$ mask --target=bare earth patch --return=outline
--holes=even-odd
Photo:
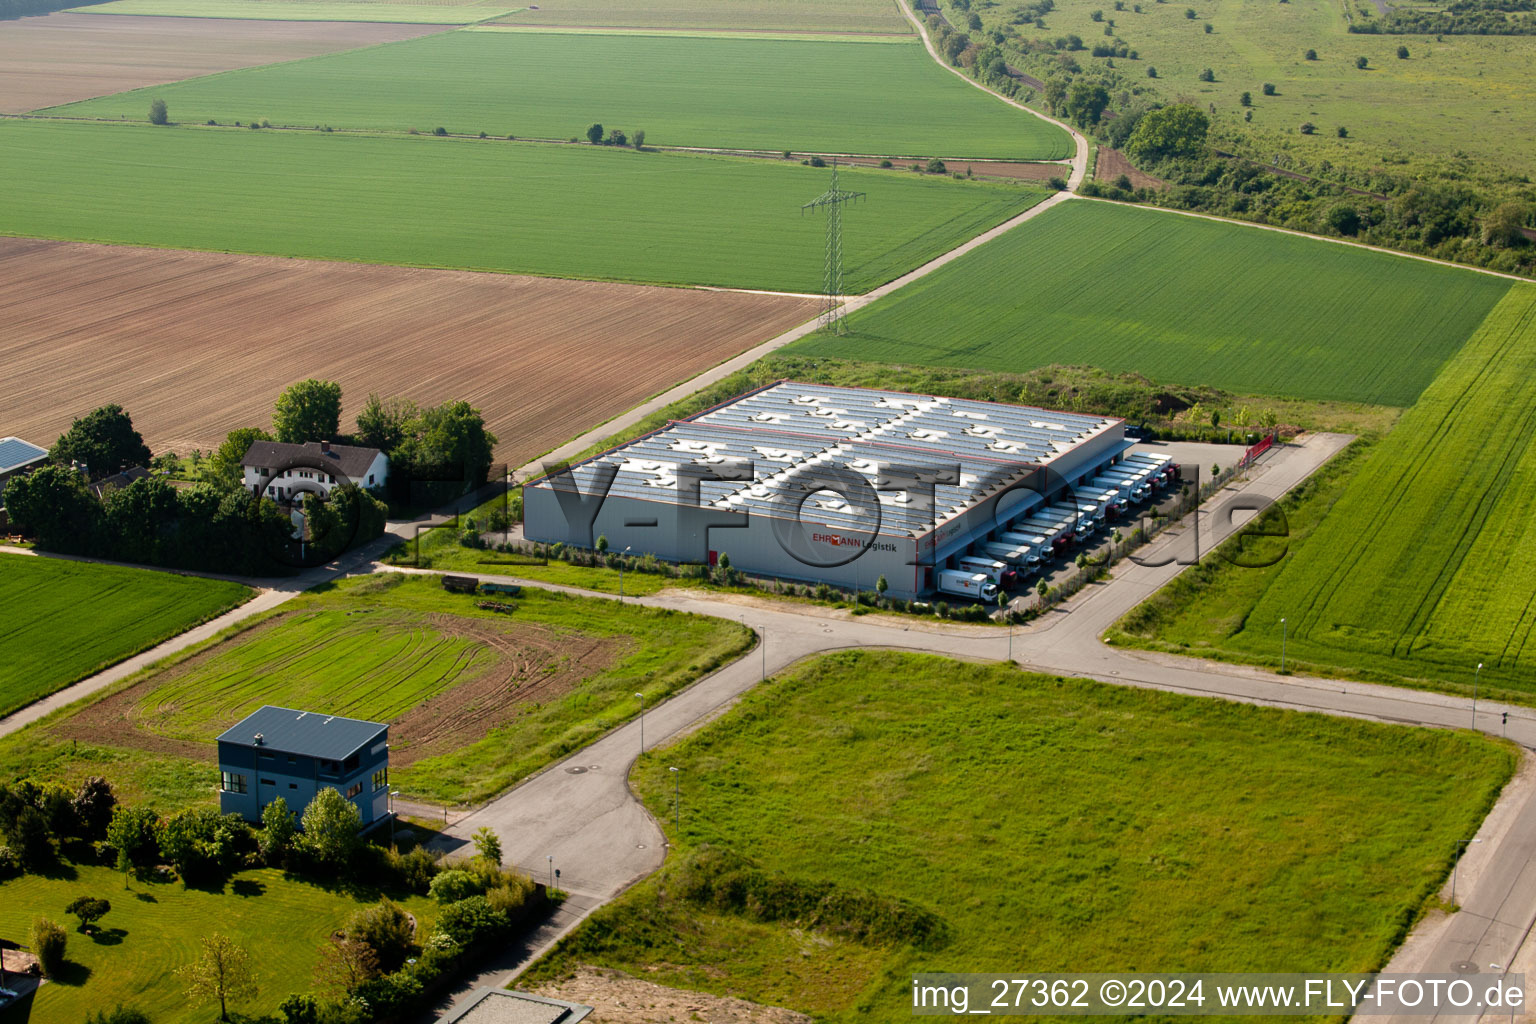
[[[574,689],[583,679],[605,670],[626,654],[629,644],[619,639],[573,635],[530,623],[488,621],[437,613],[426,616],[434,632],[450,637],[470,639],[493,652],[496,660],[486,670],[412,707],[407,713],[391,722],[391,763],[398,768],[473,744],[532,705],[551,701]],[[153,677],[86,706],[53,727],[54,733],[65,738],[206,761],[211,743],[170,736],[158,731],[157,714],[176,711],[175,707],[161,708],[147,698],[168,681],[195,670],[235,643],[246,643],[275,628],[290,616],[284,612]],[[238,720],[238,713],[222,726]]]
[[[1122,173],[1130,179],[1133,188],[1161,189],[1164,184],[1161,180],[1143,172],[1134,167],[1123,153],[1113,148],[1101,147],[1098,152],[1094,176],[1098,181],[1113,183]]]
[[[588,1020],[591,1024],[694,1024],[703,1020],[713,1024],[810,1024],[812,1018],[787,1009],[668,987],[634,978],[622,971],[584,966],[571,978],[534,988],[533,993],[593,1006],[596,1010]]]
[[[110,401],[122,404],[153,451],[214,449],[234,427],[269,426],[273,402],[288,384],[311,376],[341,382],[345,400],[342,421],[346,430],[370,391],[432,403],[462,398],[481,410],[498,439],[497,458],[515,467],[652,396],[816,315],[817,302],[802,298],[262,257],[0,238],[0,307],[7,311],[0,339],[0,393],[7,395],[5,432],[48,445],[78,416]]]
[[[290,22],[55,13],[5,22],[0,35],[0,113],[18,113],[231,69],[306,57],[385,42],[408,39],[443,30],[443,26],[333,22]]]

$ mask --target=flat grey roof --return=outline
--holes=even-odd
[[[475,992],[469,1001],[453,1010],[441,1019],[441,1024],[577,1024],[593,1013],[593,1007],[514,991],[482,987]]]
[[[368,744],[387,729],[386,724],[273,706],[264,706],[246,717],[219,736],[218,741],[255,747],[254,735],[262,734],[261,748],[286,753],[336,760],[342,759]]]
[[[5,473],[22,467],[46,457],[48,450],[32,443],[13,436],[0,438],[0,473]]]
[[[961,514],[991,495],[1123,421],[1117,419],[982,401],[782,381],[743,395],[572,466],[576,487],[589,494],[597,465],[608,462],[618,469],[608,496],[654,501],[676,501],[678,469],[691,464],[734,479],[701,482],[700,504],[772,517],[792,518],[818,469],[836,465],[866,476],[873,487],[891,467],[932,472],[936,481],[934,509],[925,513],[906,491],[876,487],[879,509],[858,507],[823,489],[803,503],[804,514],[829,527],[916,537]],[[937,474],[959,465],[958,480]],[[551,486],[546,476],[527,486]]]

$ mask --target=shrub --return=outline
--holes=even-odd
[[[1213,25],[1210,23],[1204,23],[1204,31],[1207,35],[1213,33]]]
[[[440,872],[430,883],[429,893],[434,900],[441,904],[452,904],[483,893],[485,888],[482,882],[471,873],[461,869],[451,869]]]
[[[45,978],[56,978],[64,965],[67,946],[67,934],[61,926],[45,918],[37,918],[34,923],[32,931],[32,951],[38,958],[40,970]]]
[[[884,169],[889,169],[893,167],[892,161],[888,159],[881,159],[879,166]]]
[[[277,797],[262,810],[262,827],[258,840],[259,849],[265,861],[270,865],[280,864],[291,847],[296,828],[295,817],[283,798]]]
[[[946,173],[947,169],[945,165],[941,160],[935,158],[929,160],[926,166],[926,172],[930,174],[942,174]]]
[[[1316,129],[1314,124],[1310,122],[1303,122],[1300,127],[1300,132],[1305,135],[1310,135],[1314,134]]]
[[[434,128],[432,134],[439,137],[445,137],[448,133],[445,127],[439,126]]]
[[[1342,138],[1348,138],[1348,129],[1344,126],[1339,126],[1336,130],[1337,137]]]
[[[1157,69],[1153,66],[1149,65],[1147,69],[1147,77],[1154,79],[1158,77]]]
[[[645,142],[646,134],[643,129],[635,132],[632,142],[634,148],[638,151],[643,150]]]
[[[388,973],[399,969],[411,951],[415,940],[415,924],[410,915],[388,898],[377,904],[354,913],[343,930],[347,938],[363,943],[372,949],[381,970]]]
[[[158,856],[158,846],[156,838],[156,814],[148,807],[133,807],[118,805],[114,810],[107,831],[107,841],[121,854],[125,854],[132,864],[142,866],[149,863]]]
[[[1215,77],[1213,69],[1207,67],[1200,72],[1198,76],[1200,81],[1209,83],[1215,81]]]
[[[1359,69],[1366,69],[1369,64],[1368,58],[1364,56],[1358,56],[1355,61],[1355,66]]]
[[[358,834],[361,826],[361,817],[358,809],[335,789],[322,787],[303,812],[304,845],[309,853],[321,864],[336,869],[349,864],[360,843]]]
[[[1186,19],[1193,20],[1197,17],[1197,12],[1192,8],[1186,8],[1185,15]]]
[[[814,168],[823,168],[827,166],[825,160],[819,156],[812,156],[807,161],[808,165]]]
[[[1408,48],[1404,45],[1397,46],[1396,55],[1398,59],[1408,59],[1410,55]]]
[[[155,125],[164,125],[168,124],[168,110],[167,105],[163,99],[156,98],[151,102],[149,110],[148,118],[151,123]]]
[[[99,1011],[85,1018],[85,1024],[150,1024],[150,1018],[141,1011],[133,1007],[128,1007],[118,1004],[112,1011]]]
[[[1318,60],[1318,55],[1316,49],[1309,49],[1305,51],[1304,59],[1310,61],[1314,61]]]
[[[5,845],[0,845],[0,881],[23,872],[20,859],[10,847]]]
[[[484,131],[480,131],[478,135],[479,139],[484,139],[488,138],[488,134]]]
[[[1058,191],[1065,191],[1068,186],[1066,179],[1058,175],[1052,177],[1047,181],[1050,186]]]
[[[1245,91],[1240,94],[1239,102],[1241,106],[1248,107],[1252,105],[1251,92]]]
[[[586,130],[586,137],[589,143],[593,145],[601,144],[604,136],[604,127],[599,123],[592,123]]]
[[[1262,93],[1266,96],[1272,96],[1276,95],[1276,88],[1274,84],[1265,82],[1262,86]]]
[[[461,946],[468,946],[481,939],[488,938],[506,929],[508,921],[505,915],[496,911],[484,895],[474,895],[447,905],[439,916],[435,930]]]

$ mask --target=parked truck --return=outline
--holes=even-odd
[[[1127,496],[1114,487],[1104,487],[1088,484],[1078,486],[1073,495],[1079,501],[1091,502],[1103,510],[1105,518],[1117,518],[1125,509],[1128,503]]]
[[[937,573],[937,589],[940,593],[971,598],[988,602],[995,601],[999,592],[999,586],[985,573],[973,573],[962,570],[953,570],[945,569]]]
[[[1068,517],[1051,514],[1045,514],[1043,510],[1038,510],[1028,518],[1017,521],[1008,527],[1008,531],[1033,535],[1041,535],[1048,539],[1052,553],[1060,553],[1070,546],[1075,538],[1076,517]]]
[[[1100,507],[1086,503],[1070,504],[1064,502],[1049,506],[1046,511],[1056,513],[1065,517],[1076,517],[1075,532],[1080,539],[1093,532],[1100,523]]]
[[[1118,466],[1112,466],[1101,473],[1095,479],[1094,484],[1119,487],[1124,486],[1129,488],[1133,499],[1137,501],[1145,500],[1151,495],[1154,483],[1153,478],[1158,473],[1149,467],[1142,469],[1132,467],[1123,469]]]
[[[1127,455],[1123,458],[1121,465],[1149,466],[1155,471],[1163,486],[1170,484],[1175,477],[1177,469],[1171,457],[1152,453],[1136,452]]]
[[[1050,554],[1050,540],[1046,535],[1010,529],[999,533],[995,536],[999,542],[1011,544],[1029,550],[1031,554],[1031,564],[1038,564],[1042,556]]]
[[[986,557],[1004,562],[1016,571],[1016,580],[1021,581],[1033,572],[1033,565],[1029,560],[1031,552],[1027,549],[999,541],[980,542],[976,546],[979,557]]]
[[[987,575],[1003,590],[1012,590],[1019,584],[1018,573],[1006,562],[989,557],[969,556],[961,556],[956,561],[956,567],[960,570],[973,573],[981,573]]]

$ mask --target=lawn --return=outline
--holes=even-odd
[[[1472,834],[1516,764],[1513,749],[1473,734],[1404,728],[1024,673],[1010,665],[961,663],[924,655],[850,651],[818,658],[756,689],[717,723],[640,761],[634,783],[673,844],[665,870],[597,912],[519,983],[550,982],[578,963],[620,968],[655,982],[738,996],[810,1013],[820,1020],[897,1019],[910,1012],[910,977],[917,972],[1098,971],[1368,971],[1380,969],[1449,870],[1457,839]],[[830,884],[820,929],[802,919],[767,923],[690,900],[685,867],[705,847],[742,854],[785,883],[776,894]],[[857,942],[835,927],[863,893],[901,911],[875,920],[893,931],[902,919],[938,918],[938,940]],[[673,779],[679,780],[681,830],[673,826]]]
[[[1038,217],[850,318],[850,337],[811,336],[785,349],[788,354],[1021,372],[1053,363],[1086,364],[1109,370],[1134,371],[1167,383],[1212,386],[1236,392],[1407,407],[1510,287],[1507,280],[1401,257],[1254,228],[1100,202],[1073,200]]]
[[[1071,139],[1063,130],[979,91],[935,64],[915,38],[882,43],[476,31],[459,31],[142,89],[48,110],[64,116],[144,119],[152,98],[163,98],[177,119],[190,123],[258,118],[276,125],[426,131],[442,126],[452,133],[508,135],[557,141],[581,137],[593,121],[631,133],[643,128],[648,145],[870,154],[903,157],[1058,159],[1071,155]]]
[[[219,891],[184,887],[179,883],[132,882],[132,891],[125,891],[123,876],[108,867],[66,865],[55,877],[28,875],[0,884],[0,938],[29,943],[32,921],[43,915],[67,927],[69,968],[62,981],[42,986],[23,1019],[33,1024],[78,1024],[88,1013],[110,1010],[120,1003],[140,1009],[156,1024],[200,1024],[218,1019],[218,1008],[191,1005],[174,970],[196,958],[200,938],[213,929],[229,936],[248,951],[258,987],[257,998],[230,1008],[252,1014],[273,1013],[288,994],[311,991],[321,947],[352,913],[379,898],[373,893],[363,902],[340,890],[328,890],[271,869],[240,871]],[[63,908],[81,894],[108,899],[112,905],[94,937],[81,934]],[[418,936],[429,932],[437,907],[425,897],[394,895],[395,900],[418,919]]]
[[[75,9],[75,13],[282,21],[326,21],[461,25],[514,13],[519,9],[515,5],[500,3],[394,3],[371,0],[338,0],[334,2],[302,0],[110,0],[110,2]]]
[[[638,711],[637,690],[656,703],[749,648],[753,635],[738,623],[529,589],[513,600],[513,614],[479,609],[476,597],[443,592],[437,577],[390,575],[353,578],[297,597],[277,611],[140,674],[90,701],[0,740],[0,778],[19,775],[73,782],[89,774],[107,774],[131,800],[148,800],[165,810],[209,801],[214,737],[263,703],[305,708],[392,723],[392,781],[406,796],[444,803],[485,800],[560,757],[591,742]]]
[[[1536,705],[1536,522],[1530,516],[1536,485],[1536,287],[1517,284],[1392,431],[1348,472],[1336,475],[1286,512],[1293,534],[1285,559],[1268,570],[1215,569],[1161,594],[1122,621],[1122,641],[1274,665],[1284,641],[1291,668],[1324,673],[1338,672],[1463,694],[1477,682],[1483,696]]]
[[[556,0],[538,3],[536,11],[528,6],[502,20],[512,24],[677,29],[774,30],[808,32],[910,33],[911,28],[894,0],[658,0]]]
[[[1314,166],[1325,162],[1366,172],[1382,167],[1419,179],[1432,170],[1452,180],[1466,177],[1469,163],[1478,165],[1478,175],[1513,185],[1521,174],[1536,173],[1536,79],[1527,71],[1536,60],[1536,37],[1348,34],[1343,5],[1325,0],[1290,0],[1286,4],[1220,0],[1165,4],[1148,2],[1119,11],[1099,0],[1058,0],[1043,31],[1024,26],[1023,37],[1078,35],[1090,46],[1104,39],[1104,25],[1091,20],[1095,10],[1114,21],[1115,38],[1138,52],[1139,60],[1114,60],[1129,84],[1147,86],[1164,102],[1187,96],[1204,109],[1214,104],[1217,130],[1248,140],[1264,161],[1294,153]],[[989,29],[1000,26],[1011,6],[977,7]],[[1241,93],[1251,92],[1253,120],[1245,123]],[[1317,135],[1302,136],[1297,129],[1306,120],[1318,125]],[[1201,82],[1198,75],[1212,68],[1215,82]],[[1276,85],[1275,96],[1262,95],[1264,83]],[[1408,46],[1409,59],[1396,57],[1398,45]],[[1360,55],[1369,59],[1364,71],[1354,65]],[[1084,59],[1084,66],[1104,65],[1103,59]],[[1318,60],[1304,60],[1306,50],[1316,49]],[[1146,79],[1149,65],[1157,69],[1156,81]],[[1348,128],[1348,138],[1337,138],[1338,126]],[[1356,8],[1373,10],[1367,0]]]
[[[161,572],[0,553],[0,699],[0,715],[4,715],[221,614],[251,598],[255,592],[238,584]]]
[[[0,202],[0,234],[639,282],[818,291],[823,281],[825,224],[798,208],[828,188],[830,172],[777,161],[648,153],[603,148],[483,140],[220,128],[177,128],[15,120],[0,122],[0,173],[10,184]],[[1040,190],[871,169],[844,172],[843,187],[865,191],[869,198],[844,217],[845,288],[857,293],[898,276],[1042,200]]]

